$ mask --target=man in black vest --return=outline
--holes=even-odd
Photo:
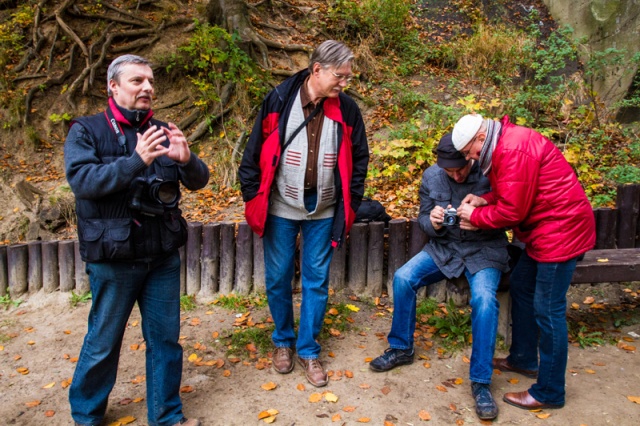
[[[67,181],[75,194],[80,253],[87,266],[92,296],[92,305],[88,321],[88,329],[76,368],[69,394],[71,413],[76,425],[97,425],[104,419],[109,395],[115,383],[119,357],[124,331],[133,306],[137,302],[142,318],[142,330],[146,345],[146,370],[148,423],[153,426],[185,425],[199,426],[199,420],[184,418],[179,392],[182,368],[182,348],[178,342],[180,326],[180,261],[178,248],[186,242],[186,224],[178,207],[180,195],[179,182],[191,190],[203,188],[210,178],[207,166],[190,151],[183,133],[172,123],[165,123],[152,119],[151,105],[154,92],[153,72],[147,60],[138,56],[125,55],[115,59],[107,70],[109,105],[105,111],[92,116],[78,118],[72,122],[64,150]]]

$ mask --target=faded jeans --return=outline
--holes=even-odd
[[[496,297],[496,293],[501,277],[501,271],[494,268],[485,268],[472,275],[465,268],[465,275],[470,285],[472,298],[470,304],[472,308],[472,354],[470,368],[470,380],[474,382],[490,384],[493,370],[492,362],[496,339],[499,311],[499,304]],[[416,298],[417,292],[421,287],[436,283],[446,278],[439,269],[429,254],[422,250],[395,272],[393,282],[394,310],[391,330],[388,336],[389,347],[396,349],[412,349],[414,345],[414,335],[416,323]]]

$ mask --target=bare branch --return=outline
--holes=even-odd
[[[155,25],[152,22],[138,15],[129,12],[112,5],[105,1],[101,3],[107,8],[139,21],[142,21],[145,25],[150,27]]]
[[[186,101],[189,97],[190,96],[186,95],[183,98],[160,105],[153,108],[156,112],[163,109],[170,108],[174,106],[179,105]]]
[[[304,51],[310,53],[314,50],[312,47],[304,45],[294,44],[287,45],[268,39],[264,37],[257,33],[257,36],[266,46],[274,48],[281,49],[287,51]]]

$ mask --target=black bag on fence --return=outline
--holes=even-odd
[[[362,201],[356,213],[355,223],[384,222],[386,226],[391,219],[391,216],[387,214],[381,203],[368,197],[363,197]]]

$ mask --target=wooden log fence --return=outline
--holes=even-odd
[[[189,236],[187,245],[180,250],[182,262],[181,293],[212,299],[218,294],[264,292],[264,264],[262,240],[254,234],[246,223],[223,222],[209,224],[189,223],[188,230]],[[416,219],[392,219],[386,229],[383,223],[354,224],[350,235],[343,247],[336,249],[331,263],[330,286],[336,291],[346,290],[351,293],[373,297],[381,296],[385,290],[392,299],[392,281],[394,272],[423,247],[427,240]],[[84,262],[80,258],[77,240],[58,241],[38,241],[0,246],[0,297],[9,294],[12,298],[39,291],[50,293],[55,291],[84,293],[90,290]],[[624,185],[619,187],[616,208],[594,208],[597,235],[596,250],[640,248],[640,185]],[[443,291],[436,284],[428,289],[428,296]],[[581,275],[578,279],[581,283],[588,279]],[[296,277],[291,285],[299,287]]]

